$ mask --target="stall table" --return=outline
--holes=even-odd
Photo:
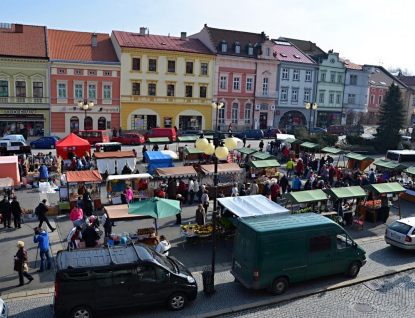
[[[133,199],[145,199],[150,198],[154,196],[153,189],[149,185],[149,179],[153,177],[147,173],[141,174],[114,175],[107,176],[106,183],[107,198],[114,204],[121,204],[120,194],[125,190],[128,184],[133,192]]]
[[[303,203],[306,204],[310,203],[314,205],[315,203],[328,200],[328,196],[327,195],[323,190],[318,189],[316,190],[299,191],[288,193],[282,194],[283,197],[286,198],[286,207],[290,201],[291,205],[291,213],[294,213],[293,208],[293,203],[299,204]]]
[[[250,174],[254,174],[255,176],[256,177],[261,175],[265,175],[269,177],[276,177],[278,178],[277,172],[277,168],[281,166],[279,162],[277,160],[273,159],[270,159],[266,160],[257,160],[249,162],[246,165],[251,167]]]

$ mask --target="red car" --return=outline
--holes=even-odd
[[[124,145],[138,145],[146,142],[145,141],[144,136],[138,133],[125,133],[121,136],[114,137],[110,140],[113,142],[118,142]]]
[[[331,134],[335,134],[344,135],[346,132],[345,127],[342,125],[332,125],[327,128],[327,132]]]

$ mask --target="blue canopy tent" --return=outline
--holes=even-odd
[[[146,161],[148,162],[148,172],[149,174],[154,175],[153,169],[154,170],[158,168],[163,168],[174,167],[173,161],[172,157],[159,151],[146,151],[145,154]]]

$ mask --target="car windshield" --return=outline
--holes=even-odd
[[[408,233],[411,228],[411,226],[407,224],[402,223],[398,221],[396,221],[390,225],[389,228],[389,229],[405,235]]]
[[[178,272],[175,265],[170,259],[163,255],[158,253],[153,252],[153,256],[158,263],[159,263],[170,270],[171,272],[176,273]]]

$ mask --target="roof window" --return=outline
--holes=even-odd
[[[283,57],[287,57],[287,54],[283,53],[281,53],[279,54]]]
[[[221,52],[225,52],[226,54],[227,50],[227,44],[225,40],[226,39],[222,39],[221,43],[220,41],[220,46]]]
[[[381,85],[385,85],[386,87],[386,83],[381,81],[379,82]]]
[[[294,56],[296,59],[300,59],[301,57],[300,56],[295,54]]]
[[[240,44],[237,40],[234,44],[234,51],[237,55],[238,54],[240,53]]]

